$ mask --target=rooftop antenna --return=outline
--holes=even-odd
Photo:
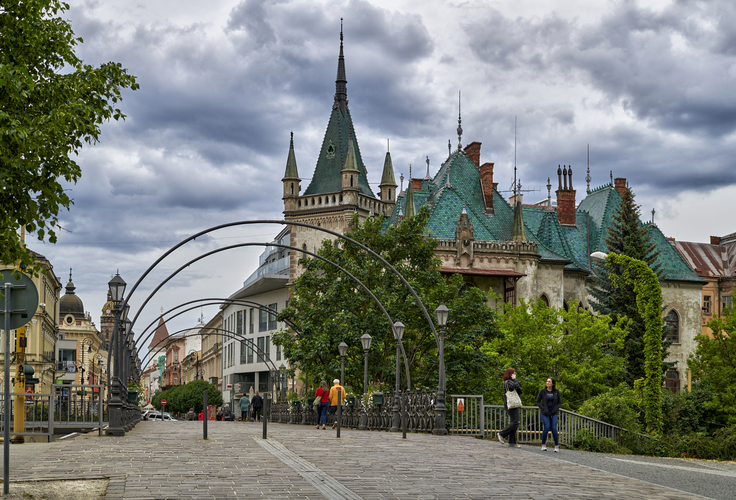
[[[517,118],[515,114],[514,121],[514,176],[512,184],[509,190],[503,192],[509,192],[513,193],[515,200],[518,200],[518,195],[523,192],[528,192],[539,191],[538,189],[530,190],[521,190],[521,182],[517,178],[517,166],[516,162],[517,158],[516,135],[516,126]]]
[[[587,160],[588,164],[587,169],[587,174],[585,179],[587,183],[587,188],[585,193],[590,194],[590,183],[592,179],[590,175],[590,148],[588,143]]]
[[[458,126],[457,130],[458,138],[458,151],[462,150],[461,138],[463,130],[462,131],[461,122],[461,93],[459,90],[458,107]]]

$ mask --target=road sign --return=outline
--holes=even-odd
[[[161,401],[162,406],[165,406],[167,403],[165,399]]]
[[[21,273],[17,273],[13,276],[14,269],[4,269],[0,271],[0,285],[3,289],[0,292],[4,294],[5,283],[9,283],[13,286],[12,293],[12,307],[10,327],[11,330],[17,329],[23,326],[30,321],[38,308],[39,300],[38,292],[36,287],[32,280],[26,275]],[[5,314],[3,304],[0,304],[0,328],[4,328],[5,322]],[[16,280],[17,275],[20,275],[20,279]]]

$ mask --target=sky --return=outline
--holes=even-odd
[[[118,270],[130,289],[156,259],[186,237],[207,228],[232,221],[282,218],[281,186],[292,131],[302,187],[309,185],[333,102],[342,17],[349,105],[370,183],[376,193],[388,140],[396,175],[423,177],[428,165],[433,175],[447,156],[448,139],[457,148],[458,94],[462,94],[462,143],[482,142],[481,162],[492,161],[500,190],[510,189],[515,163],[527,203],[547,198],[547,179],[552,178],[553,199],[557,165],[571,165],[578,201],[584,197],[589,153],[591,189],[610,182],[610,175],[627,178],[641,207],[642,221],[654,219],[665,234],[678,240],[708,242],[709,236],[731,234],[736,228],[727,222],[736,208],[736,3],[729,0],[681,1],[520,0],[509,1],[347,0],[232,0],[68,0],[72,9],[64,14],[83,41],[76,52],[88,65],[116,61],[138,78],[140,90],[124,92],[121,107],[127,120],[104,124],[99,144],[85,147],[77,159],[83,177],[69,188],[75,204],[60,216],[62,230],[55,245],[29,240],[30,247],[48,258],[65,285],[72,267],[76,291],[98,325],[109,278]],[[152,290],[174,270],[205,252],[241,241],[269,242],[282,226],[256,225],[217,231],[181,247],[155,267],[131,296],[132,310],[142,314],[134,329],[139,333],[164,310],[190,300],[232,295],[258,264],[259,247],[224,252],[192,264],[141,306]],[[186,313],[169,325],[172,333],[213,317],[216,306]]]

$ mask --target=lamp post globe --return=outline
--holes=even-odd
[[[347,354],[348,346],[344,341],[338,345],[338,349],[341,359],[341,370],[340,385],[344,385],[344,366],[346,354]]]
[[[122,301],[127,283],[123,279],[117,272],[116,274],[108,283],[110,294],[113,301],[117,303]]]

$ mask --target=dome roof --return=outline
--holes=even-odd
[[[85,312],[82,300],[75,294],[75,287],[71,279],[71,268],[69,281],[66,286],[66,293],[60,298],[59,305],[59,312],[62,317],[68,314],[71,314],[82,319],[85,318]]]

